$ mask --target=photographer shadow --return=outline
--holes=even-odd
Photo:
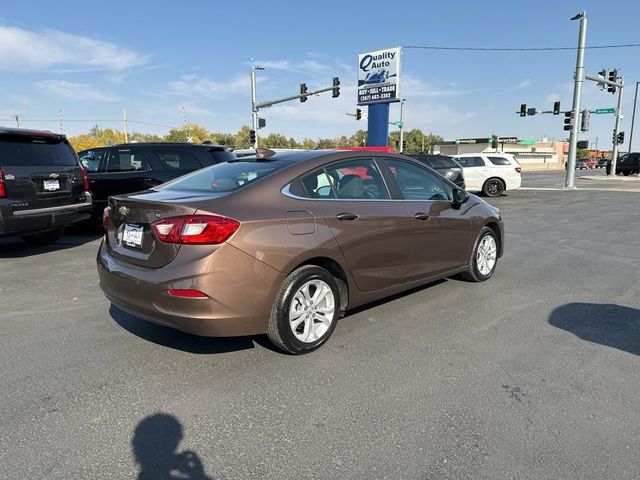
[[[136,427],[132,441],[132,448],[135,460],[140,469],[137,480],[172,480],[176,479],[197,480],[215,480],[205,473],[203,463],[194,451],[178,451],[178,447],[183,438],[183,427],[176,417],[165,413],[157,413],[143,419]]]

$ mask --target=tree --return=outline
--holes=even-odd
[[[252,146],[250,139],[250,133],[249,133],[251,129],[248,125],[244,125],[234,136],[234,149],[251,148]]]
[[[182,142],[201,143],[211,139],[212,134],[205,129],[205,128],[195,124],[187,124],[180,128],[172,128],[167,135],[163,136],[163,141],[178,142]]]
[[[317,148],[317,142],[312,139],[308,138],[305,138],[302,142],[302,148],[308,150],[313,150]]]
[[[576,158],[588,158],[589,156],[589,150],[587,149],[577,149],[576,154]]]
[[[260,140],[260,145],[266,148],[291,148],[288,140],[285,136],[276,133],[272,133],[265,137]]]

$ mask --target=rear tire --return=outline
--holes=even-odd
[[[626,171],[622,171],[622,173],[624,176],[628,176],[632,173],[628,170],[624,170]]]
[[[59,227],[45,232],[34,234],[20,236],[27,245],[38,246],[47,245],[53,243],[59,239],[64,233],[66,227]]]
[[[340,314],[340,292],[335,278],[325,269],[312,265],[307,265],[297,269],[285,279],[275,299],[269,322],[267,334],[272,343],[280,349],[293,354],[301,354],[308,353],[318,348],[330,337],[334,330]]]
[[[499,240],[494,230],[488,227],[483,227],[480,231],[473,248],[469,261],[467,270],[460,275],[467,281],[480,282],[488,280],[493,274],[497,265],[499,245]]]
[[[505,185],[501,179],[497,178],[490,178],[485,182],[483,186],[482,191],[485,196],[491,197],[495,197],[499,196],[503,193],[505,189]]]

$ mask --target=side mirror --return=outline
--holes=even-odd
[[[462,204],[469,198],[467,193],[462,189],[458,188],[454,188],[453,191],[453,198],[452,203],[454,206],[458,206]]]

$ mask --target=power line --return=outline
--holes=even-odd
[[[521,47],[458,47],[436,46],[428,46],[411,45],[407,46],[402,46],[403,49],[443,50],[464,51],[556,51],[577,50],[577,47]],[[634,43],[632,44],[620,44],[608,45],[586,46],[585,49],[604,49],[621,48],[640,47],[640,43]]]

